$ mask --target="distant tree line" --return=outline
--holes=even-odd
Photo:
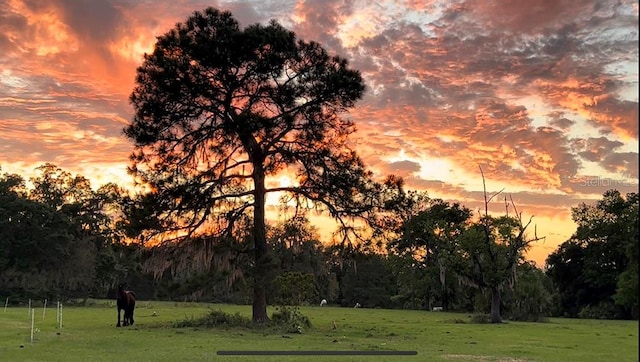
[[[82,176],[74,176],[52,164],[46,164],[38,167],[39,175],[30,179],[30,188],[22,176],[15,174],[5,174],[0,177],[0,265],[0,293],[11,296],[10,300],[18,300],[26,298],[59,299],[95,297],[105,297],[119,281],[133,275],[140,265],[137,255],[138,245],[125,243],[124,229],[121,224],[122,208],[126,203],[126,192],[114,184],[107,184],[93,191],[89,180]]]
[[[262,278],[267,282],[266,295],[268,303],[296,305],[317,304],[324,298],[331,304],[351,307],[358,303],[366,308],[388,308],[432,310],[436,306],[448,311],[492,313],[498,296],[498,317],[514,320],[541,320],[547,316],[630,319],[638,319],[638,194],[623,195],[610,189],[595,204],[582,204],[572,208],[572,217],[578,226],[577,231],[548,257],[543,269],[524,259],[524,252],[529,245],[518,214],[507,216],[475,215],[462,205],[428,197],[423,193],[402,191],[387,208],[374,215],[379,228],[358,243],[322,243],[316,230],[305,216],[294,216],[280,223],[267,226],[266,238],[268,246]],[[39,174],[27,181],[19,175],[4,173],[0,178],[0,296],[8,296],[13,303],[27,298],[42,299],[113,298],[115,286],[123,280],[134,286],[141,299],[220,302],[247,304],[252,302],[255,267],[250,214],[242,221],[248,227],[238,227],[230,237],[204,233],[191,235],[169,242],[149,243],[158,224],[150,194],[133,195],[115,184],[108,184],[94,190],[86,177],[72,175],[51,164],[38,167]]]

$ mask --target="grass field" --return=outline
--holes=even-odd
[[[6,311],[0,310],[0,361],[276,361],[296,361],[300,360],[323,361],[638,361],[638,321],[618,321],[551,319],[549,323],[532,323],[510,322],[499,325],[472,324],[468,315],[437,312],[327,307],[301,307],[301,311],[311,319],[313,326],[301,334],[287,334],[245,329],[203,329],[171,327],[172,322],[203,316],[213,309],[250,316],[251,306],[138,301],[134,327],[115,328],[117,312],[113,301],[90,301],[86,306],[62,308],[62,329],[58,328],[55,304],[44,313],[41,305],[34,310],[34,339],[31,343],[31,319],[27,307],[8,307]],[[408,356],[219,356],[217,351],[230,351],[356,351],[377,351],[381,353],[392,351],[416,351],[418,355]]]

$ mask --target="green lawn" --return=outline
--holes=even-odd
[[[553,319],[548,323],[532,323],[510,322],[501,325],[471,324],[468,315],[436,312],[326,307],[302,307],[301,312],[311,318],[313,327],[302,334],[288,334],[238,329],[216,329],[170,328],[171,322],[202,316],[214,309],[250,316],[251,306],[138,301],[135,317],[136,326],[115,328],[117,312],[113,301],[91,301],[89,306],[62,308],[63,328],[57,329],[56,308],[48,308],[44,317],[42,306],[35,309],[35,330],[33,343],[31,343],[31,321],[27,307],[9,307],[6,311],[0,310],[0,361],[297,361],[302,359],[317,361],[638,361],[638,321],[616,321]],[[218,356],[217,351],[233,351],[285,350],[292,351],[418,351],[414,356]],[[334,320],[338,329],[332,329]]]

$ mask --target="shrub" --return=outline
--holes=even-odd
[[[584,307],[578,314],[578,318],[593,319],[616,319],[617,315],[617,309],[613,302],[608,302],[604,301],[592,306],[590,305]]]
[[[279,332],[290,333],[302,333],[303,328],[311,328],[311,323],[309,318],[301,313],[298,307],[290,307],[283,306],[276,307],[276,311],[272,314],[271,321],[264,324],[254,324],[251,319],[238,313],[232,314],[226,313],[219,310],[214,310],[202,317],[198,318],[189,317],[181,321],[174,322],[172,326],[175,328],[214,328],[218,327],[229,328],[274,329]]]
[[[209,314],[199,318],[188,318],[182,321],[175,322],[172,326],[176,328],[193,327],[209,328],[216,327],[240,327],[247,328],[252,326],[252,320],[237,313],[233,314],[226,313],[218,310],[213,310]]]
[[[482,324],[492,323],[491,322],[491,316],[487,314],[475,314],[471,316],[471,323]]]
[[[298,307],[291,307],[281,306],[276,308],[276,311],[272,314],[271,323],[274,326],[279,327],[283,327],[285,332],[290,333],[301,333],[303,328],[311,328],[311,323],[309,318],[301,313]]]

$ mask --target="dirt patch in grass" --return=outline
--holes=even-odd
[[[510,357],[488,356],[479,356],[459,354],[447,354],[442,356],[443,358],[448,359],[454,360],[477,361],[485,361],[508,362],[524,362],[528,360],[522,359]]]

